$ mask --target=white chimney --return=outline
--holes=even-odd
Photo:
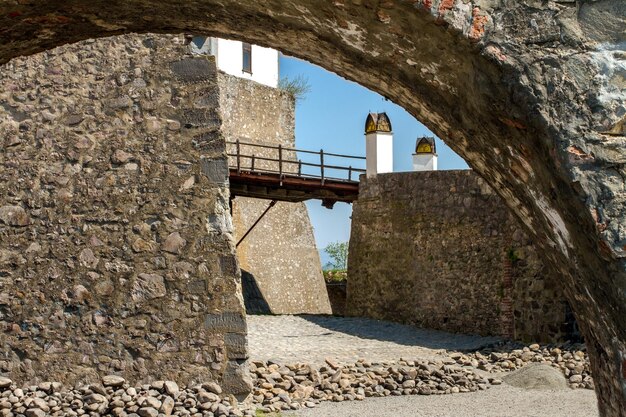
[[[386,173],[393,172],[393,135],[390,121],[386,113],[370,113],[367,118],[365,125],[366,147],[366,177],[373,177],[380,173]]]
[[[437,156],[434,138],[430,137],[417,138],[415,152],[413,155],[413,171],[430,171],[437,170]]]

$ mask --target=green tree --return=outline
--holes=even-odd
[[[334,242],[327,245],[323,250],[328,254],[332,261],[326,264],[327,269],[341,270],[343,271],[347,270],[348,250],[348,242]]]

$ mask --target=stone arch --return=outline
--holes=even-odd
[[[302,0],[260,2],[238,1],[196,1],[183,4],[145,0],[72,2],[31,0],[27,2],[4,2],[0,8],[0,62],[83,39],[132,32],[188,32],[230,37],[269,46],[318,64],[382,94],[408,110],[460,154],[503,197],[536,238],[550,264],[562,274],[564,290],[573,307],[588,343],[602,416],[626,415],[626,239],[623,233],[624,216],[625,136],[624,45],[625,5],[621,0],[573,1],[440,0],[392,1],[364,0],[321,2]]]

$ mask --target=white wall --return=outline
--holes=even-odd
[[[242,71],[243,63],[242,42],[223,39],[218,39],[217,44],[217,51],[212,51],[217,57],[217,65],[219,69],[229,74],[239,77],[249,79],[274,88],[278,86],[279,68],[278,69],[279,58],[278,51],[273,49],[252,45],[252,74]]]
[[[388,173],[393,172],[393,137],[392,133],[380,132],[366,134],[366,171],[367,177],[372,177],[379,173]]]
[[[413,154],[413,171],[428,171],[437,170],[437,154]]]

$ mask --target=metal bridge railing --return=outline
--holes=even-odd
[[[238,174],[242,172],[278,174],[281,179],[286,175],[303,178],[320,179],[322,184],[327,180],[350,182],[358,182],[358,175],[367,171],[365,169],[341,164],[329,164],[325,162],[325,158],[342,159],[347,159],[366,162],[365,157],[328,153],[321,150],[319,152],[286,147],[281,145],[275,146],[237,141],[227,141],[227,154],[229,158],[229,168],[236,169]],[[319,156],[319,163],[308,162],[297,159],[297,153]],[[336,176],[328,175],[330,171],[340,171],[346,175]],[[312,168],[312,172],[303,173],[303,168]],[[245,147],[246,153],[241,150]],[[355,174],[357,179],[352,179]]]

